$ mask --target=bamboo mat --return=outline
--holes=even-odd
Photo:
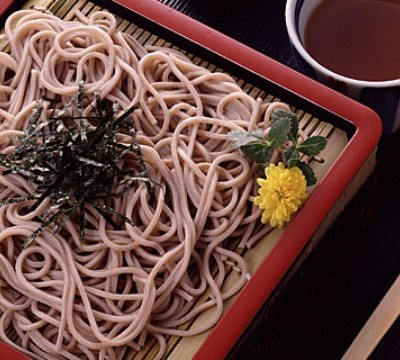
[[[346,133],[342,130],[300,109],[293,108],[299,119],[299,127],[308,135],[321,135],[328,138],[328,145],[320,156],[325,160],[321,163],[314,160],[311,164],[318,179],[322,178],[332,165],[347,144],[348,140]],[[94,12],[103,9],[94,3],[86,0],[28,0],[23,8],[29,8],[33,6],[46,7],[57,16],[65,20],[73,20],[75,16],[75,11],[79,10],[85,15],[89,15]],[[271,250],[277,242],[283,230],[277,228],[250,249],[239,248],[237,243],[233,244],[234,250],[242,255],[248,261],[250,274],[254,273],[261,262],[265,260]],[[195,353],[209,333],[208,332],[188,338],[169,337],[167,344],[168,360],[188,359]],[[121,18],[117,17],[118,29],[134,36],[141,44],[178,48],[166,40],[140,27]],[[249,95],[255,98],[260,98],[266,102],[285,100],[276,98],[274,94],[270,94],[245,81],[230,74]],[[139,353],[131,352],[125,359],[152,359],[157,352],[155,341],[149,340]],[[225,71],[203,59],[182,49],[178,49],[184,53],[195,63],[211,71]],[[191,322],[180,327],[182,329],[199,326],[212,316],[214,310],[210,309]],[[224,284],[224,289],[228,289],[238,280],[238,275],[233,269]],[[199,300],[199,304],[205,301],[210,293],[205,293]],[[234,301],[233,297],[225,302],[225,309]]]

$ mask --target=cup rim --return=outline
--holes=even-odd
[[[400,78],[391,80],[379,81],[358,80],[336,73],[317,62],[306,50],[303,45],[295,25],[295,18],[296,6],[299,0],[287,0],[285,12],[285,18],[286,26],[290,41],[297,51],[306,62],[318,71],[339,81],[342,81],[351,85],[359,87],[365,87],[386,88],[400,85]]]

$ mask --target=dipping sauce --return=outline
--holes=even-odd
[[[319,63],[333,72],[358,80],[375,81],[386,81],[400,78],[400,0],[324,0],[311,15],[305,28],[304,45],[309,54]]]

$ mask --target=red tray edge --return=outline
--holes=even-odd
[[[297,216],[287,228],[277,244],[268,257],[268,262],[263,262],[246,286],[241,292],[197,352],[194,359],[221,359],[225,357],[294,261],[307,242],[341,194],[376,147],[382,132],[382,124],[377,114],[370,109],[303,75],[241,43],[155,0],[114,0],[118,3],[214,52],[303,97],[345,118],[356,127],[356,132],[334,165],[320,182],[321,191],[316,188],[301,210],[310,214],[307,223],[301,223],[301,216]]]
[[[319,105],[345,118],[356,127],[356,132],[340,156],[300,211],[310,213],[307,223],[301,223],[301,216],[297,216],[287,228],[268,257],[268,261],[262,263],[246,286],[241,292],[197,352],[194,359],[221,359],[225,357],[294,261],[309,239],[355,175],[376,147],[382,132],[382,124],[377,114],[370,109],[303,75],[241,43],[155,0],[114,0],[118,3],[220,55]],[[320,186],[324,191],[318,191]]]
[[[356,131],[344,150],[299,212],[309,212],[307,223],[301,222],[301,216],[295,217],[285,231],[268,257],[268,262],[263,262],[247,284],[197,352],[194,359],[220,359],[224,358],[274,289],[341,194],[376,147],[382,133],[382,124],[377,114],[370,109],[356,102],[235,40],[155,0],[113,0],[129,9],[222,56],[308,100],[344,118],[356,127]],[[0,342],[0,353],[7,355],[8,360],[24,360],[28,357]],[[0,2],[0,17],[16,0],[8,0]],[[318,190],[322,187],[323,191]]]

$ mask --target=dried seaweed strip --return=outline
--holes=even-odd
[[[79,84],[79,91],[64,108],[56,111],[54,99],[43,99],[38,102],[28,119],[24,135],[18,139],[14,151],[9,154],[0,154],[0,165],[5,168],[2,175],[16,174],[23,177],[34,184],[36,193],[25,197],[15,197],[0,201],[0,207],[19,202],[35,201],[28,210],[33,212],[45,199],[50,198],[50,205],[39,217],[42,225],[25,240],[24,246],[27,246],[48,227],[53,226],[52,234],[58,233],[70,217],[77,213],[80,239],[84,241],[85,217],[85,206],[90,203],[108,223],[115,228],[119,226],[113,218],[118,218],[133,226],[134,222],[105,203],[110,197],[120,196],[137,186],[138,182],[144,181],[151,192],[151,180],[136,135],[136,130],[131,115],[135,107],[130,108],[117,117],[119,110],[118,104],[102,100],[99,95],[95,93],[95,116],[84,117],[84,102],[86,98],[83,91],[83,84]],[[120,168],[117,163],[129,154],[133,154],[138,165],[131,169]],[[53,106],[49,118],[40,120],[43,114],[43,101],[49,101]],[[120,132],[128,133],[131,140],[130,144],[119,143],[117,137]],[[86,126],[86,121],[97,122],[97,126],[92,127]]]

